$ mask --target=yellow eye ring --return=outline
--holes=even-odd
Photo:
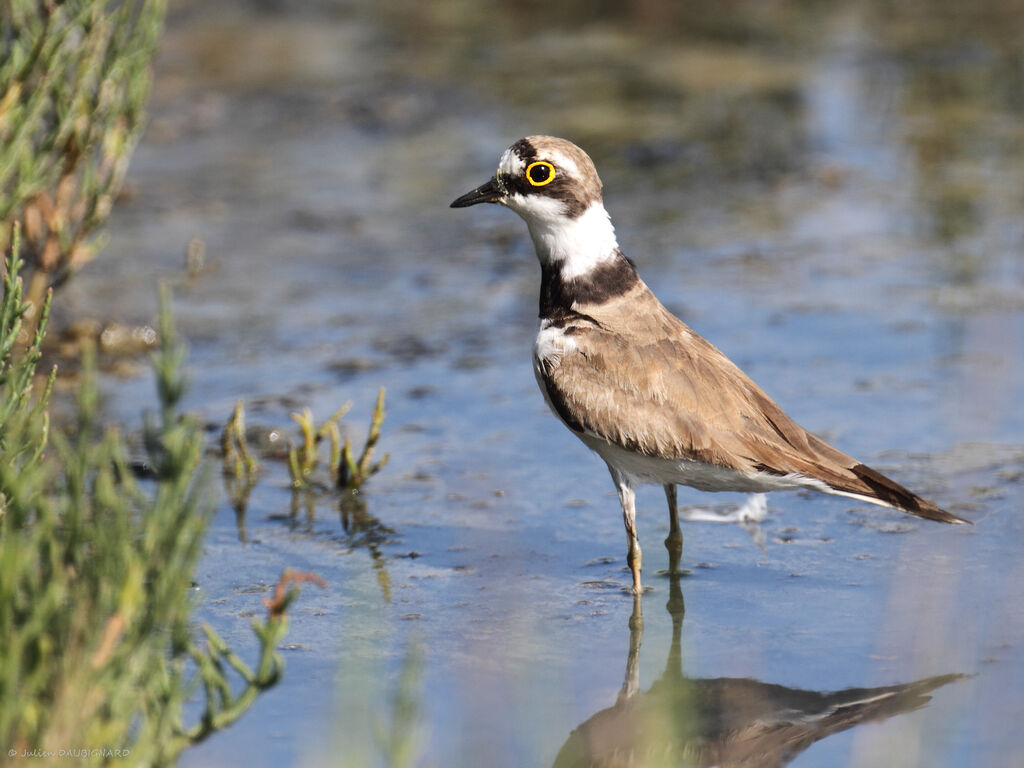
[[[555,167],[550,162],[544,161],[536,161],[527,166],[525,173],[527,179],[530,184],[535,187],[541,187],[551,183],[556,178]]]

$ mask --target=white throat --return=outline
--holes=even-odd
[[[594,202],[583,214],[576,218],[567,217],[563,211],[563,204],[557,200],[533,195],[529,200],[518,206],[510,205],[526,221],[538,257],[542,264],[548,266],[558,266],[564,279],[569,279],[583,275],[602,263],[615,258],[618,247],[613,225],[601,201]]]

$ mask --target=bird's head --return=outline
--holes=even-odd
[[[494,177],[484,184],[454,201],[450,207],[465,207],[479,203],[499,203],[513,210],[529,223],[560,218],[576,219],[583,214],[595,203],[601,204],[601,182],[591,159],[583,150],[566,140],[548,136],[530,136],[517,141],[503,153]]]
[[[567,140],[548,136],[530,136],[517,141],[503,153],[495,174],[489,181],[452,202],[450,207],[459,208],[482,203],[498,203],[516,212],[527,223],[541,263],[563,265],[572,273],[579,273],[614,255],[617,249],[614,231],[602,201],[602,185],[592,160],[583,150]]]

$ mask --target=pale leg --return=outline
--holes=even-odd
[[[674,574],[678,572],[683,546],[683,538],[679,523],[676,488],[675,484],[665,484],[664,488],[669,509],[670,529],[668,536],[664,541],[669,557],[669,573]]]
[[[617,489],[622,511],[628,546],[627,561],[632,573],[634,594],[642,594],[641,580],[642,554],[637,534],[635,518],[635,493],[633,487],[623,475],[612,469],[611,472]]]

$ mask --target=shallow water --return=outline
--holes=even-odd
[[[586,734],[599,733],[620,756],[636,748],[671,764],[708,764],[710,744],[753,744],[756,765],[1008,765],[1024,760],[1024,607],[1020,598],[1024,451],[1024,55],[1015,5],[993,1],[965,8],[939,2],[812,4],[643,4],[627,9],[597,4],[315,3],[300,13],[272,4],[177,4],[158,61],[150,127],[136,155],[102,255],[65,290],[66,315],[151,323],[157,276],[173,282],[179,329],[192,345],[189,407],[217,429],[243,397],[251,425],[293,430],[289,414],[308,405],[321,421],[351,398],[347,429],[361,439],[379,386],[389,394],[381,448],[392,460],[356,501],[326,495],[292,498],[283,464],[269,460],[241,515],[223,493],[197,576],[204,620],[251,654],[249,620],[285,565],[320,573],[330,588],[306,588],[294,611],[284,679],[236,726],[186,754],[182,765],[383,765],[377,736],[407,657],[422,658],[409,694],[419,706],[415,764],[539,766],[567,760]],[[495,207],[450,212],[447,202],[486,179],[509,142],[539,131],[573,138],[594,156],[622,246],[663,302],[734,359],[804,426],[978,524],[954,529],[820,495],[777,494],[759,527],[694,522],[684,527],[686,578],[664,577],[667,521],[659,488],[638,496],[646,584],[642,634],[632,616],[620,513],[603,465],[549,415],[529,369],[539,273],[522,221]],[[153,399],[148,376],[104,379],[109,417],[133,427]],[[953,674],[864,708],[799,694],[907,684]],[[185,244],[196,237],[206,249],[203,270],[185,272]],[[742,502],[680,488],[681,505]],[[742,764],[737,752],[719,752],[720,764]]]

